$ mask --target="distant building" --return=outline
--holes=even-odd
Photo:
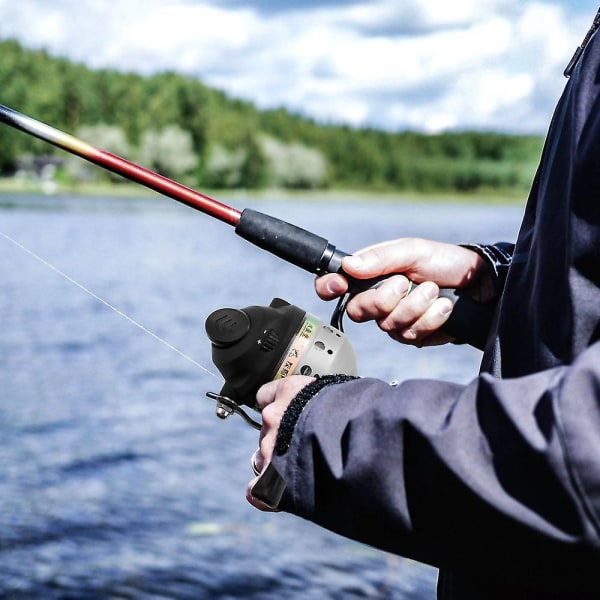
[[[16,169],[18,173],[23,173],[27,175],[36,177],[40,179],[44,179],[52,178],[57,168],[64,166],[65,162],[64,158],[52,156],[27,156],[16,159]]]

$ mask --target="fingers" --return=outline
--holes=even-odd
[[[293,398],[309,383],[314,381],[314,377],[294,375],[283,379],[269,382],[260,387],[256,397],[258,405],[262,408],[262,426],[259,438],[259,448],[253,459],[257,468],[260,472],[271,459],[282,417]]]
[[[439,330],[448,319],[453,309],[453,303],[447,298],[437,298],[437,285],[427,282],[419,286],[403,300],[402,306],[398,306],[385,318],[378,322],[379,327],[394,339],[404,343],[419,346],[445,343],[454,339]],[[406,325],[407,320],[411,322]]]
[[[263,409],[277,401],[281,406],[283,412],[291,400],[295,397],[297,393],[315,378],[301,375],[294,375],[289,377],[269,382],[260,387],[256,396],[257,404]],[[263,410],[263,422],[264,424],[265,414]]]
[[[257,448],[257,449],[253,454],[251,458],[251,466],[253,471],[256,476],[259,476],[263,469],[262,463],[259,467],[260,453],[260,448]]]
[[[246,498],[249,503],[259,510],[267,512],[277,512],[277,510],[268,506],[253,496],[252,491],[262,473],[272,458],[280,421],[284,410],[282,410],[277,402],[273,401],[266,405],[262,412],[263,426],[261,430],[260,437],[259,446],[252,456],[251,461],[252,469],[257,476],[249,482],[246,492]],[[264,395],[270,397],[271,389],[266,389]]]
[[[392,310],[387,313],[381,318],[377,319],[379,325],[381,329],[387,332],[404,329],[416,325],[418,321],[426,318],[426,314],[438,297],[439,289],[435,283],[431,282],[426,282],[412,289],[410,294],[401,297]]]
[[[278,381],[271,381],[261,386],[258,391],[256,397],[257,403],[261,408],[265,408],[268,405],[275,401],[277,394],[278,387],[279,383]]]
[[[278,432],[279,425],[283,411],[277,410],[277,405],[271,404],[263,410],[262,416],[263,424],[259,438],[259,446],[252,458],[253,464],[258,472],[262,472],[264,468],[272,458]]]
[[[396,275],[382,281],[378,287],[369,289],[357,295],[348,302],[347,309],[347,314],[354,322],[362,322],[382,319],[394,310],[402,299],[406,296],[412,283],[405,277],[401,275]]]
[[[348,303],[347,312],[350,318],[357,322],[372,320],[376,321],[379,327],[397,341],[418,346],[445,343],[453,338],[438,331],[450,316],[453,306],[449,298],[438,298],[439,288],[434,282],[424,282],[407,293],[409,283],[407,279],[401,276],[394,276],[384,281],[379,288],[368,290],[356,296]]]
[[[356,322],[376,321],[379,327],[397,341],[415,346],[443,344],[454,339],[438,330],[450,317],[453,306],[449,298],[438,298],[439,288],[434,282],[427,281],[411,288],[412,284],[405,275],[394,275],[382,281],[380,285],[355,295],[347,304],[346,311],[350,319]],[[329,276],[332,283],[336,276]]]

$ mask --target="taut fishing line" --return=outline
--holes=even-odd
[[[210,370],[199,363],[189,356],[131,317],[126,314],[106,300],[99,296],[88,288],[74,279],[10,236],[0,231],[0,235],[20,249],[47,267],[60,276],[68,281],[105,306],[124,318],[129,322],[185,359],[208,374],[216,378],[220,379],[220,377]]]

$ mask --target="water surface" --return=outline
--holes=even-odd
[[[245,485],[251,477],[249,458],[257,444],[257,434],[236,417],[221,423],[204,392],[220,390],[221,380],[181,357],[0,235],[0,596],[7,598],[254,598],[430,598],[434,595],[436,570],[350,541],[289,515],[258,513],[244,501]],[[203,331],[204,318],[217,307],[267,304],[277,295],[328,321],[332,306],[314,296],[311,276],[240,240],[228,226],[167,200],[4,196],[0,198],[0,230],[212,371],[210,348]],[[347,252],[381,240],[404,236],[422,236],[454,242],[511,240],[516,236],[521,210],[514,207],[485,206],[243,201],[247,205],[316,231]],[[431,376],[465,383],[476,375],[480,352],[459,346],[419,350],[398,346],[371,325],[346,325],[358,357],[360,373],[388,380]]]

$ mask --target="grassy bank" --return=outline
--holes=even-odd
[[[198,190],[224,202],[241,201],[246,199],[259,200],[288,200],[301,199],[305,201],[373,202],[426,203],[476,203],[520,205],[525,203],[526,197],[524,193],[511,190],[482,190],[474,192],[434,192],[430,193],[401,191],[381,191],[346,189],[305,190],[295,191],[278,189],[244,190],[218,189],[220,190]],[[10,194],[14,195],[27,194],[54,195],[105,196],[129,198],[152,198],[160,195],[140,185],[127,182],[116,183],[104,182],[89,182],[69,185],[6,177],[0,179],[0,194]]]

